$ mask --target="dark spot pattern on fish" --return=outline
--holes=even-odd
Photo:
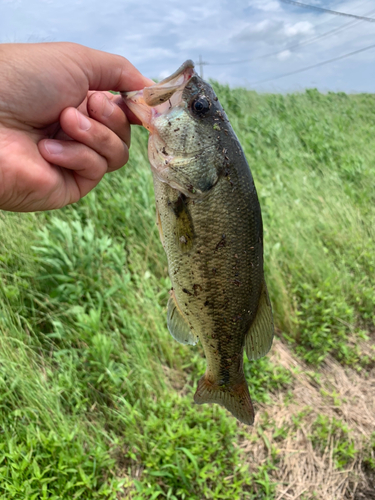
[[[222,248],[226,246],[226,235],[224,234],[223,233],[219,242],[218,242],[215,248],[215,252],[216,251],[220,248]]]
[[[200,183],[199,184],[199,190],[202,192],[206,192],[210,190],[211,190],[214,185],[214,181],[213,183],[211,179],[202,179]]]

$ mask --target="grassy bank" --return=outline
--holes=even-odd
[[[240,425],[223,409],[215,405],[193,406],[192,398],[205,364],[201,347],[182,347],[169,336],[166,327],[166,307],[169,285],[166,262],[155,223],[153,190],[148,162],[145,130],[134,130],[130,163],[121,171],[107,176],[97,189],[75,206],[44,214],[0,214],[0,499],[198,499],[276,499],[284,489],[285,443],[301,446],[298,436],[306,426],[305,438],[318,458],[330,445],[332,473],[352,468],[354,476],[347,479],[347,489],[367,487],[375,469],[375,438],[356,429],[367,425],[347,418],[342,410],[345,397],[329,378],[332,366],[365,385],[373,374],[375,355],[371,345],[375,337],[375,144],[375,95],[320,94],[314,90],[288,96],[266,95],[216,85],[217,92],[245,151],[256,182],[264,219],[266,272],[280,344],[277,353],[255,363],[245,362],[246,376],[259,412],[254,430]],[[317,396],[307,400],[299,398],[299,387],[307,384],[305,375],[321,397],[319,410],[313,406]],[[275,407],[287,413],[282,422],[273,415]],[[312,498],[310,490],[294,498]]]

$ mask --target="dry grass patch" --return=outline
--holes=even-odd
[[[293,386],[289,393],[281,392],[272,396],[273,400],[270,405],[263,405],[258,409],[257,420],[250,438],[241,444],[241,449],[252,469],[271,458],[278,463],[277,469],[269,471],[270,478],[278,485],[275,500],[308,500],[313,499],[336,500],[341,499],[366,500],[375,499],[375,483],[370,471],[366,471],[363,461],[364,457],[369,455],[369,444],[375,428],[375,368],[369,372],[360,374],[349,368],[345,368],[329,357],[318,373],[314,372],[292,354],[288,347],[279,340],[275,340],[271,356],[273,363],[280,364],[291,372],[294,380]],[[372,345],[361,345],[363,350],[371,351]]]

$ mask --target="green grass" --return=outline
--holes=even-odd
[[[313,430],[310,438],[314,448],[320,449],[322,453],[329,444],[330,439],[334,440],[337,443],[332,452],[332,457],[338,469],[342,469],[350,462],[354,459],[356,452],[354,443],[350,438],[350,433],[348,427],[339,420],[335,418],[331,419],[323,415],[319,415],[313,425]]]
[[[0,499],[123,499],[273,499],[275,488],[269,474],[277,464],[277,454],[249,468],[237,444],[249,436],[226,411],[215,405],[195,406],[192,401],[196,383],[204,370],[202,347],[184,347],[176,343],[166,330],[166,307],[169,285],[166,260],[155,225],[153,189],[147,155],[145,130],[136,129],[133,134],[130,163],[121,171],[108,175],[94,192],[77,204],[55,212],[19,215],[0,212]],[[374,332],[375,210],[375,149],[372,144],[375,130],[375,97],[371,95],[320,94],[314,90],[288,96],[264,95],[214,84],[244,148],[254,176],[262,206],[265,231],[266,274],[279,334],[291,344],[295,353],[317,369],[328,354],[337,358],[341,363],[365,370],[374,361],[370,355],[363,356],[356,342]],[[251,364],[245,360],[245,369],[254,401],[270,402],[270,393],[291,388],[289,372],[266,358]],[[318,448],[330,431],[343,438],[335,456],[338,468],[343,467],[357,452],[350,444],[349,429],[321,418],[309,439]]]

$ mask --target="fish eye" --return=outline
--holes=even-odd
[[[206,96],[201,96],[199,97],[193,101],[191,106],[193,111],[196,113],[194,114],[202,115],[209,111],[210,107],[210,103]]]

